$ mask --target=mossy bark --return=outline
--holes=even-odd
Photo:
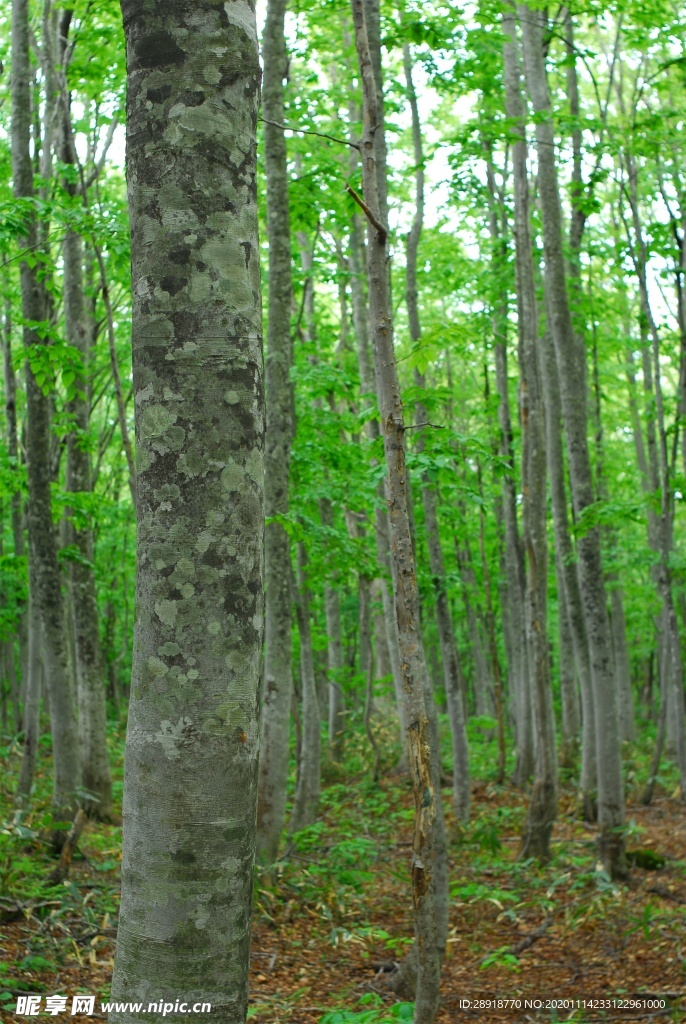
[[[233,1024],[246,1020],[259,737],[258,704],[263,634],[264,413],[256,175],[256,132],[260,77],[254,7],[246,0],[199,0],[191,5],[158,0],[122,0],[127,49],[127,179],[130,211],[133,297],[133,359],[137,476],[137,574],[132,679],[126,753],[121,911],[111,997],[121,1001],[210,1002],[213,1020]],[[113,1012],[111,1021],[162,1021],[163,1013]]]

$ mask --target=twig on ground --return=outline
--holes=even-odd
[[[528,949],[537,941],[544,936],[553,920],[552,916],[548,916],[540,926],[517,943],[510,947],[509,953],[516,956]]]
[[[58,884],[67,877],[73,856],[77,847],[83,828],[86,822],[86,815],[83,809],[79,808],[73,823],[68,833],[57,865],[48,877],[49,884]]]

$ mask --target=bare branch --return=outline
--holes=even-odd
[[[354,148],[359,151],[360,147],[357,143],[347,140],[342,140],[328,134],[281,124],[279,122],[261,117],[257,119],[263,123],[272,125],[286,131],[290,131],[302,134],[311,135],[329,140],[338,144]]]
[[[376,217],[367,205],[364,200],[349,183],[346,186],[346,190],[365,213],[369,221],[376,228],[380,243],[384,244],[387,238],[388,233],[386,229]]]

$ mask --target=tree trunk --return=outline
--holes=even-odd
[[[633,696],[631,684],[631,675],[622,590],[618,573],[614,570],[606,572],[606,580],[610,594],[610,620],[618,713],[620,726],[620,739],[625,740],[635,740],[635,730]],[[608,501],[610,496],[604,469],[605,457],[597,347],[595,322],[593,328],[593,379],[596,459],[595,464],[596,489],[599,501]],[[603,531],[607,549],[611,557],[617,546],[616,530],[611,526],[604,526]]]
[[[17,422],[17,387],[16,376],[12,362],[12,309],[9,294],[9,282],[5,276],[2,281],[6,291],[4,326],[2,335],[3,370],[7,449],[9,471],[15,478],[11,499],[11,520],[14,557],[21,560],[25,554],[22,507],[22,496],[19,478],[19,452]],[[21,691],[25,691],[27,682],[28,650],[28,607],[24,607],[20,614],[18,630],[21,676]]]
[[[68,678],[64,631],[63,603],[51,504],[50,401],[37,384],[34,369],[42,340],[36,328],[25,325],[24,342],[27,357],[26,386],[29,556],[33,564],[30,575],[43,626],[43,650],[49,691],[54,767],[52,810],[56,822],[70,819],[76,811],[77,793],[81,782],[77,730],[72,694]],[[14,194],[16,198],[31,198],[34,194],[30,146],[31,126],[28,0],[16,0],[12,7],[12,155]],[[47,298],[35,266],[23,260],[20,267],[22,310],[25,321],[39,323],[46,318]],[[21,248],[31,249],[39,245],[35,217],[31,216],[27,224],[26,236],[18,241]],[[64,834],[58,831],[53,838],[56,846]]]
[[[456,535],[455,540],[456,557],[462,584],[464,604],[473,657],[473,674],[474,708],[476,715],[480,717],[493,717],[494,705],[490,676],[484,651],[483,642],[478,616],[472,598],[477,592],[477,584],[468,540],[465,535],[464,545]],[[466,531],[467,516],[464,504],[460,501],[460,509],[463,521],[463,527]]]
[[[34,780],[38,753],[38,745],[40,734],[40,713],[42,678],[42,626],[39,607],[35,597],[29,599],[29,627],[28,634],[29,644],[26,687],[25,688],[23,726],[24,736],[20,774],[16,794],[18,805],[28,805]],[[36,594],[37,588],[30,583],[30,593]]]
[[[260,75],[254,8],[240,1],[225,9],[210,0],[180,6],[158,0],[122,0],[127,49],[127,182],[131,225],[133,366],[138,470],[136,615],[125,772],[122,898],[112,990],[113,1000],[209,1002],[217,1022],[243,1024],[246,1015],[259,737],[258,703],[263,634],[264,415],[256,172],[256,134]],[[110,1021],[133,1024],[140,1014],[126,1010],[111,1012]],[[147,1013],[148,1021],[163,1021],[164,1012]]]
[[[368,285],[375,371],[388,476],[387,491],[394,575],[394,594],[408,736],[409,755],[416,809],[412,873],[418,970],[414,1017],[415,1024],[432,1024],[438,1008],[441,960],[433,874],[434,849],[436,829],[436,799],[440,800],[440,789],[436,794],[432,777],[430,729],[424,694],[429,690],[419,618],[419,599],[407,507],[407,471],[405,466],[404,421],[393,343],[393,331],[388,274],[388,231],[379,200],[376,134],[383,131],[377,106],[376,90],[366,26],[363,0],[352,0],[355,40],[364,96],[364,117],[361,144],[364,200],[368,214]]]
[[[278,517],[287,515],[289,510],[290,449],[293,431],[291,386],[289,378],[291,359],[290,316],[292,290],[287,157],[284,133],[277,125],[283,124],[283,80],[288,69],[284,33],[285,0],[269,0],[263,38],[264,77],[262,98],[267,184],[267,232],[269,244],[269,286],[266,361],[267,418],[265,464],[265,513],[268,520],[265,537],[266,616],[265,656],[257,830],[258,858],[267,863],[275,861],[285,818],[286,789],[288,774],[292,672],[291,566],[289,537]]]
[[[327,585],[325,589],[325,611],[327,634],[328,704],[328,730],[330,749],[333,760],[340,761],[343,752],[346,718],[345,700],[343,690],[343,655],[341,633],[341,616],[340,595],[337,588]]]
[[[383,575],[379,581],[386,637],[386,645],[389,656],[397,709],[400,735],[401,755],[398,767],[402,772],[408,770],[406,737],[407,733],[402,688],[402,682],[396,621],[391,583],[392,575],[388,521],[383,480],[377,487],[378,500],[374,510],[375,537],[378,563]],[[364,288],[365,267],[364,222],[358,213],[354,211],[351,221],[349,242],[351,271],[351,295],[360,381],[360,393],[368,399],[377,395],[370,349],[370,330],[367,299]],[[372,418],[364,425],[369,442],[378,439],[380,432],[378,421]],[[356,172],[358,160],[355,149],[351,146],[350,163],[350,173]],[[350,121],[354,121],[356,113],[351,102],[349,106]]]
[[[310,621],[309,586],[307,576],[307,557],[304,545],[300,542],[297,548],[298,580],[292,580],[293,599],[300,638],[302,733],[298,762],[296,794],[289,830],[292,834],[313,823],[317,815],[321,784],[320,729],[321,718],[318,701],[314,668]]]
[[[503,15],[503,31],[509,38],[504,47],[505,68],[506,112],[511,125],[514,190],[515,265],[520,373],[520,415],[522,445],[523,541],[526,559],[525,615],[530,674],[530,688],[535,729],[535,771],[521,855],[547,861],[551,855],[550,840],[557,809],[557,771],[547,628],[547,589],[548,577],[545,413],[541,375],[542,358],[531,247],[526,137],[515,24],[511,11]]]
[[[668,673],[672,684],[665,692],[672,706],[672,714],[667,716],[667,738],[673,738],[679,768],[681,799],[686,802],[686,730],[684,688],[684,672],[678,624],[672,589],[672,572],[670,557],[673,541],[674,506],[673,461],[669,458],[660,362],[660,336],[651,306],[647,276],[647,254],[639,211],[637,192],[637,169],[630,154],[627,161],[629,179],[628,192],[634,231],[634,245],[629,241],[631,254],[639,286],[642,325],[644,384],[647,394],[655,402],[648,435],[652,483],[657,484],[656,491],[659,498],[659,515],[654,515],[652,526],[653,542],[660,556],[655,571],[657,588],[663,604],[663,620],[667,636],[666,641],[670,655]],[[676,455],[676,438],[673,449]]]
[[[496,383],[498,393],[499,453],[508,468],[502,476],[502,523],[504,527],[504,550],[503,623],[508,663],[508,677],[511,713],[514,719],[516,752],[515,783],[523,788],[533,771],[534,757],[524,613],[524,558],[516,508],[516,483],[510,408],[507,360],[507,335],[508,297],[503,285],[503,291],[494,307],[492,316],[494,336]],[[506,240],[502,235],[498,221],[495,176],[489,149],[487,157],[487,174],[489,190],[489,228],[492,250],[491,259],[496,280],[503,281],[507,256]]]
[[[572,326],[565,277],[561,209],[555,158],[555,143],[543,45],[543,14],[522,4],[518,7],[522,28],[526,77],[534,113],[539,168],[538,177],[543,226],[547,306],[559,373],[562,412],[566,439],[574,509],[577,520],[594,501],[594,494],[587,435],[586,393],[583,376],[579,372],[580,354]],[[589,648],[593,685],[598,775],[599,853],[604,866],[612,877],[623,877],[627,871],[623,833],[624,800],[610,631],[606,604],[598,527],[591,527],[580,538],[578,544],[580,582]]]
[[[453,754],[453,801],[456,817],[465,824],[469,820],[470,798],[470,784],[468,746],[461,696],[461,671],[447,594],[443,554],[438,523],[436,493],[425,473],[422,479],[422,497],[427,543],[436,604],[436,616],[443,671],[443,677],[451,727]],[[417,254],[423,226],[424,204],[424,158],[417,100],[412,77],[412,64],[409,44],[405,43],[403,49],[404,68],[412,119],[415,172],[416,206],[413,224],[407,240],[406,275],[406,299],[411,341],[416,344],[422,339],[417,300]],[[422,402],[416,404],[416,421],[419,426],[428,422],[428,412]],[[425,446],[424,430],[418,430],[417,451],[423,453]],[[426,385],[423,375],[415,369],[415,383],[422,391]]]
[[[558,371],[551,333],[547,329],[544,336],[545,351],[542,358],[548,447],[548,465],[555,544],[557,585],[566,605],[580,690],[582,719],[581,769],[579,779],[579,806],[585,820],[595,821],[597,816],[597,762],[594,699],[589,649],[576,555],[573,547],[568,518],[562,433],[560,390]]]
[[[93,532],[89,525],[81,529],[75,524],[73,514],[68,527],[69,541],[78,549],[79,557],[71,562],[71,586],[75,639],[78,721],[83,787],[87,793],[85,808],[96,817],[107,818],[111,813],[112,787],[107,748],[105,674],[100,640],[94,566]],[[92,491],[90,455],[88,445],[90,414],[87,379],[89,355],[84,313],[83,254],[81,237],[75,231],[68,231],[62,245],[65,339],[78,351],[83,372],[78,372],[72,384],[73,396],[67,404],[73,428],[68,437],[66,487],[71,493],[88,494]],[[60,160],[66,165],[75,165],[77,161],[72,132],[70,99],[65,84],[60,141]],[[63,63],[72,11],[63,11],[59,24],[59,65]],[[75,194],[75,187],[67,177],[63,185],[70,194]]]
[[[575,668],[574,647],[564,584],[564,569],[558,564],[559,558],[556,551],[556,573],[558,604],[559,673],[562,726],[562,740],[560,754],[560,762],[563,767],[571,769],[577,761],[578,745],[581,723],[579,698]]]

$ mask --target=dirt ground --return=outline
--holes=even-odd
[[[438,1022],[490,1022],[686,1020],[686,818],[683,805],[662,794],[650,808],[629,807],[641,850],[662,855],[650,869],[634,866],[626,886],[599,885],[581,878],[574,852],[592,850],[593,829],[564,816],[553,833],[558,855],[554,870],[544,873],[532,867],[519,873],[517,898],[508,897],[519,836],[504,830],[498,839],[500,854],[489,867],[458,843],[452,847],[450,938],[442,976],[442,1004]],[[407,887],[401,878],[409,859],[409,823],[393,842],[381,845],[372,877],[343,927],[333,929],[330,914],[315,897],[298,898],[297,890],[257,889],[251,962],[251,1018],[261,1024],[316,1024],[324,1013],[333,1009],[361,1012],[360,997],[371,992],[390,1005],[394,1000],[385,982],[406,945],[388,949],[391,942],[377,935],[411,937],[412,927]],[[97,888],[107,881],[116,886],[116,864],[108,874],[89,847],[88,830],[81,843],[86,859],[73,863],[72,880],[81,895],[82,909],[61,913],[59,903],[27,906],[12,920],[6,904],[0,922],[0,990],[17,995],[30,990],[72,996],[80,991],[97,995],[96,1015],[111,978],[117,915],[104,914],[96,922],[84,912]],[[513,796],[483,785],[474,793],[475,810],[486,814],[512,803]],[[22,970],[17,966],[41,936],[56,950],[57,972],[31,960]],[[23,1019],[13,1012],[16,1002],[6,1003],[0,1019],[8,1024]],[[42,1020],[76,1020],[68,1011]],[[362,917],[366,928],[355,928]]]

